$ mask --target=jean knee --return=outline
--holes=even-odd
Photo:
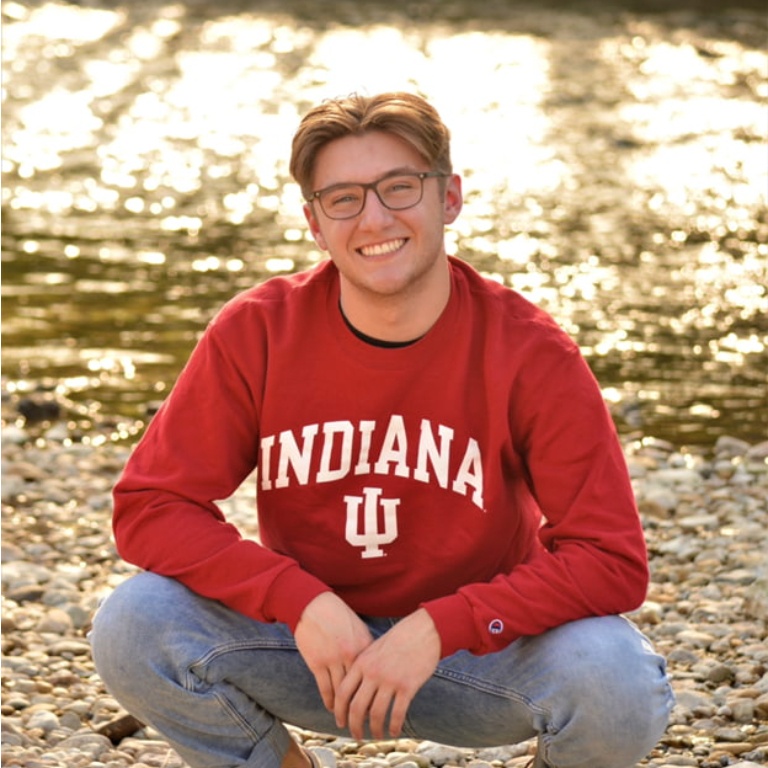
[[[152,672],[152,640],[157,628],[157,596],[168,580],[150,573],[141,573],[129,579],[115,589],[97,609],[89,636],[94,663],[98,672],[108,689],[115,691],[130,688],[132,683],[142,690],[142,684]]]
[[[567,670],[563,678],[564,700],[571,700],[569,726],[583,735],[589,734],[587,741],[593,744],[600,744],[607,760],[615,760],[617,764],[633,764],[647,753],[662,735],[666,727],[673,700],[663,658],[654,652],[650,644],[634,626],[619,616],[588,620],[582,627],[573,626],[566,644],[569,663],[560,667]]]

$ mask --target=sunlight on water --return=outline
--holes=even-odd
[[[341,95],[361,90],[370,93],[410,86],[421,83],[426,59],[420,48],[420,39],[417,35],[409,39],[405,32],[391,27],[378,26],[365,29],[332,28],[317,41],[307,62],[314,81],[314,90],[311,86],[306,88],[306,97],[314,102],[332,95]]]
[[[92,145],[96,139],[96,134],[103,126],[102,121],[93,115],[90,105],[91,95],[87,93],[69,93],[56,89],[20,111],[19,120],[25,127],[14,136],[14,149],[8,153],[7,158],[19,161],[19,176],[30,177],[37,171],[44,171],[58,168],[62,162],[62,156],[67,152]],[[40,146],[40,138],[45,139]]]
[[[102,38],[124,18],[123,11],[110,11],[49,3],[30,11],[24,4],[15,2],[3,2],[3,13],[15,21],[12,25],[4,24],[3,35],[4,56],[13,56],[23,39],[33,37],[76,43],[87,43],[96,41]]]
[[[765,225],[768,161],[765,150],[768,89],[764,52],[735,41],[628,19],[600,28],[597,20],[585,17],[573,28],[551,12],[509,10],[511,22],[484,29],[464,23],[343,24],[327,11],[327,23],[312,24],[256,11],[221,14],[202,5],[129,5],[108,10],[50,2],[31,8],[20,2],[3,3],[3,204],[9,218],[3,256],[4,362],[8,377],[56,375],[74,392],[89,392],[104,400],[113,387],[130,406],[166,390],[208,317],[233,293],[271,275],[295,271],[323,258],[306,230],[299,187],[288,178],[290,140],[307,106],[352,91],[415,90],[430,98],[452,130],[454,168],[464,177],[465,209],[448,233],[449,251],[463,255],[485,273],[548,309],[579,340],[615,408],[663,420],[677,408],[691,431],[727,416],[736,391],[748,417],[765,401],[765,367],[768,362],[768,236]]]
[[[546,141],[548,122],[540,107],[548,91],[548,43],[531,37],[499,33],[457,33],[428,29],[422,34],[383,27],[368,29],[347,29],[330,31],[320,37],[308,62],[315,82],[304,85],[301,96],[312,102],[353,92],[374,93],[383,90],[416,90],[431,100],[452,130],[454,167],[458,172],[472,176],[467,208],[459,227],[468,232],[473,231],[473,216],[482,218],[489,213],[488,205],[500,192],[509,195],[556,187],[566,170]],[[461,98],[456,98],[457,83],[471,83],[461,90]]]
[[[514,35],[476,33],[449,37],[435,41],[428,47],[434,62],[430,82],[444,118],[452,126],[457,168],[470,176],[472,189],[478,192],[479,209],[497,199],[499,194],[513,196],[553,189],[562,182],[567,170],[548,140],[549,121],[541,106],[550,89],[548,56],[549,44],[545,41]],[[466,77],[467,62],[472,62],[471,87],[456,99],[455,84]]]

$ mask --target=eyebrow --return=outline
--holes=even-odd
[[[314,189],[312,193],[332,189],[338,187],[370,183],[374,183],[393,176],[405,174],[416,174],[424,172],[412,166],[401,166],[390,170],[370,182],[354,181],[345,181],[337,182],[321,187]]]

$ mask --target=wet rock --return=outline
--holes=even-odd
[[[32,424],[45,421],[53,421],[60,418],[62,411],[61,406],[54,398],[47,396],[31,396],[21,398],[17,405],[18,412],[24,417],[27,422]]]

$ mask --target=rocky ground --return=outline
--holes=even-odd
[[[116,557],[110,534],[110,489],[128,454],[130,439],[119,440],[116,425],[100,427],[91,434],[74,434],[60,421],[34,428],[17,425],[12,412],[6,415],[2,435],[2,765],[30,768],[182,768],[184,762],[150,729],[138,729],[106,692],[92,665],[86,635],[90,617],[100,597],[133,571]],[[641,766],[749,767],[768,764],[768,443],[752,446],[735,439],[721,438],[712,452],[695,451],[652,440],[627,441],[626,450],[647,534],[654,578],[645,605],[632,616],[668,659],[678,701],[666,734]],[[536,747],[533,742],[508,748],[473,752],[406,740],[366,743],[332,739],[297,730],[295,735],[331,768],[429,768],[435,766],[516,768],[526,765]],[[225,503],[229,514],[247,529],[253,491],[247,488]]]

